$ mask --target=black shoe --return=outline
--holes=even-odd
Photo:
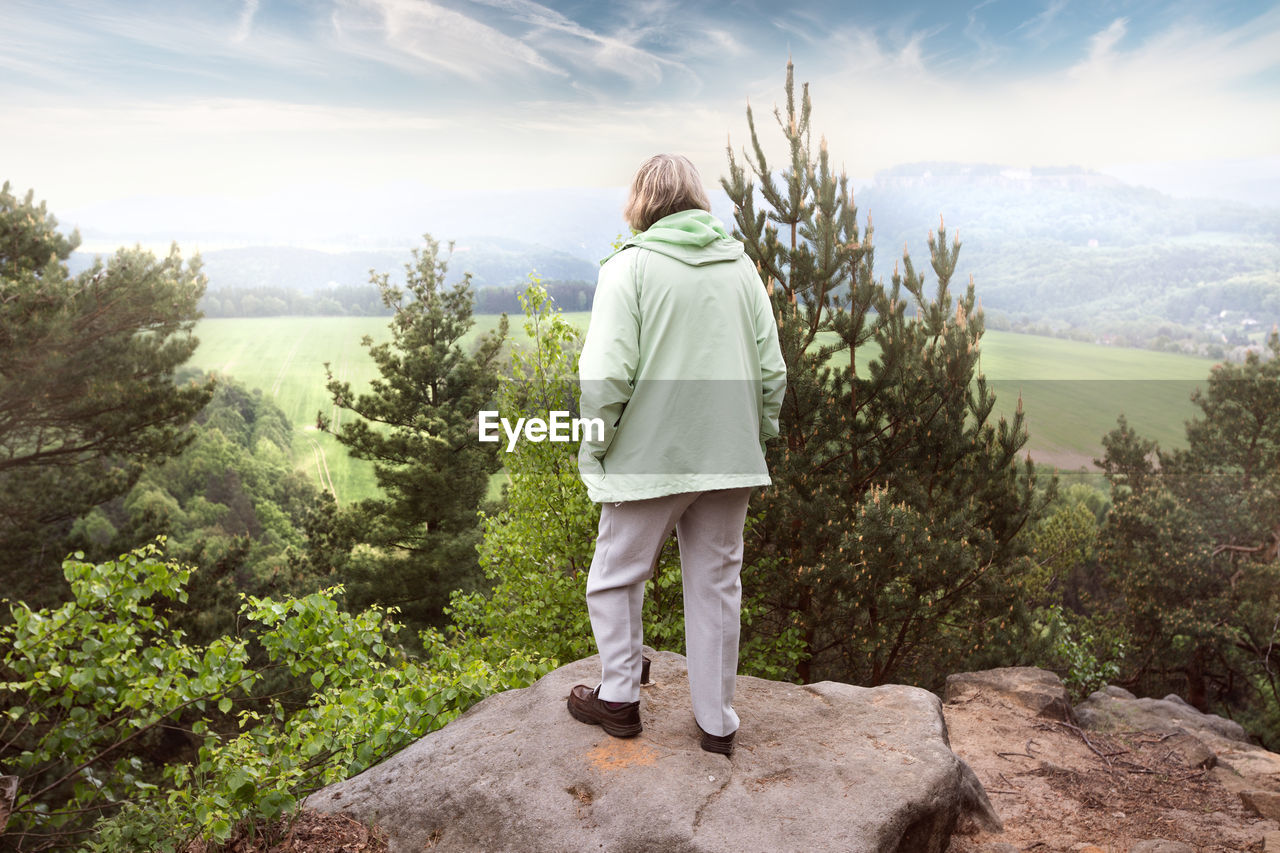
[[[710,735],[698,726],[700,737],[700,746],[705,751],[729,756],[732,752],[736,731],[724,736]]]
[[[615,710],[610,708],[599,697],[599,687],[590,688],[585,685],[575,685],[572,689],[567,701],[569,713],[576,719],[584,723],[601,726],[605,732],[614,737],[633,737],[642,731],[639,712],[639,702],[629,703]]]
[[[642,669],[640,681],[642,685],[650,683],[650,676],[651,660],[646,656],[642,656]]]

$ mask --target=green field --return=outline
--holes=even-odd
[[[375,490],[370,466],[350,459],[334,437],[316,430],[317,412],[324,411],[337,424],[342,421],[325,391],[325,362],[330,364],[336,377],[347,379],[355,386],[365,386],[377,373],[359,341],[367,334],[379,340],[388,337],[386,318],[289,317],[202,320],[196,331],[201,342],[191,362],[205,371],[233,378],[268,395],[287,415],[295,428],[293,450],[295,462],[309,471],[321,485],[332,489],[342,503],[370,495]]]
[[[991,331],[983,336],[981,366],[997,396],[997,411],[1011,417],[1021,393],[1034,459],[1067,470],[1091,467],[1091,460],[1102,455],[1101,437],[1115,427],[1117,416],[1123,414],[1141,434],[1157,440],[1163,448],[1185,444],[1184,423],[1198,411],[1189,399],[1194,389],[1204,384],[1212,364],[1211,360],[1159,352],[1103,346],[1044,337]]]
[[[1122,412],[1139,431],[1168,447],[1182,443],[1184,421],[1196,412],[1188,397],[1195,386],[1203,383],[1212,363],[1207,360],[1164,353],[1107,347],[1057,339],[991,331],[982,338],[982,369],[998,395],[997,411],[1010,416],[1021,392],[1034,459],[1070,472],[1089,467],[1091,459],[1101,454],[1101,437],[1115,426],[1116,416]],[[205,371],[234,377],[251,388],[258,388],[284,410],[295,426],[294,461],[345,503],[375,494],[376,488],[369,464],[350,459],[332,436],[315,430],[317,412],[324,411],[337,426],[348,415],[334,409],[324,388],[326,361],[337,376],[360,388],[376,374],[360,340],[366,334],[379,341],[388,337],[387,318],[288,317],[203,320],[197,330],[201,343],[191,362]],[[481,316],[470,338],[496,326],[497,316]],[[565,317],[584,329],[590,313],[566,313]],[[512,318],[515,341],[525,340],[519,318]]]
[[[284,317],[268,318],[205,319],[199,323],[196,333],[201,342],[190,363],[204,371],[231,377],[266,394],[287,414],[295,429],[292,454],[298,467],[306,469],[322,487],[331,490],[342,504],[377,494],[371,465],[350,458],[332,435],[316,430],[317,413],[322,411],[330,417],[335,431],[349,414],[334,407],[325,388],[325,363],[330,365],[336,378],[351,382],[353,389],[363,388],[377,373],[360,340],[367,334],[376,342],[389,338],[388,317]],[[497,326],[498,316],[480,316],[475,327],[464,340],[464,345]],[[566,313],[568,320],[584,328],[590,312]],[[516,342],[527,341],[521,322],[513,322],[512,337]]]

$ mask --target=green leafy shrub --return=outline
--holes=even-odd
[[[1103,687],[1117,678],[1125,649],[1122,639],[1095,620],[1077,615],[1056,604],[1036,610],[1032,623],[1036,637],[1047,649],[1047,654],[1037,663],[1059,673],[1074,701],[1080,701],[1090,693]]]
[[[257,595],[302,595],[336,582],[328,566],[299,559],[311,545],[309,536],[324,533],[308,522],[325,500],[303,472],[295,470],[290,457],[291,428],[285,413],[267,396],[228,377],[221,377],[211,400],[190,426],[191,439],[181,453],[159,465],[148,466],[128,494],[95,509],[72,527],[69,550],[82,550],[91,562],[107,559],[164,535],[167,555],[196,569],[187,587],[189,601],[164,608],[169,625],[181,628],[190,639],[204,643],[234,631],[241,592]]]
[[[21,602],[11,605],[12,622],[0,628],[0,692],[5,710],[0,721],[0,765],[21,780],[5,841],[14,850],[62,849],[93,830],[88,850],[180,850],[191,839],[226,842],[239,827],[272,821],[291,811],[308,792],[358,772],[449,721],[484,695],[530,684],[545,667],[522,652],[466,660],[451,649],[437,647],[429,665],[406,655],[394,640],[401,628],[376,607],[351,615],[338,604],[339,586],[299,598],[245,598],[240,609],[241,635],[193,647],[156,612],[159,601],[185,599],[190,569],[164,559],[159,543],[97,565],[70,558],[63,568],[75,598],[57,609],[34,611]],[[271,674],[273,685],[286,673],[288,687],[264,696],[255,691]]]

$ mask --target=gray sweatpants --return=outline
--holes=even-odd
[[[740,574],[743,552],[743,529],[751,487],[679,494],[652,499],[603,504],[596,547],[588,577],[586,595],[593,631],[602,661],[600,699],[617,702],[638,701],[643,642],[642,607],[645,581],[652,576],[663,544],[674,526],[677,534],[682,566],[687,659],[692,705],[697,722],[706,733],[722,736],[736,731],[740,722],[732,706],[737,671],[741,596]]]

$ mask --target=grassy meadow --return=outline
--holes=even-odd
[[[1101,438],[1116,426],[1117,417],[1122,413],[1141,434],[1157,440],[1163,448],[1181,446],[1185,443],[1184,425],[1198,410],[1189,399],[1195,388],[1204,384],[1213,362],[1203,358],[1144,350],[1111,347],[1025,334],[989,331],[983,335],[981,367],[997,396],[997,412],[1011,417],[1021,394],[1033,459],[1068,472],[1092,468],[1092,459],[1102,455]]]
[[[1149,351],[1107,347],[1043,337],[990,331],[983,338],[982,369],[997,394],[997,413],[1011,415],[1021,393],[1030,436],[1032,457],[1069,475],[1091,468],[1091,460],[1101,454],[1101,437],[1113,427],[1120,412],[1143,434],[1158,440],[1163,447],[1182,443],[1184,421],[1196,412],[1188,395],[1205,380],[1212,363],[1204,359]],[[206,371],[235,378],[250,387],[259,389],[285,411],[295,428],[293,459],[344,504],[376,493],[371,466],[349,458],[334,437],[315,429],[317,412],[324,411],[336,426],[349,414],[335,410],[324,388],[326,361],[337,377],[350,381],[355,389],[365,385],[377,374],[360,341],[365,334],[377,341],[388,338],[387,317],[284,317],[203,320],[196,331],[201,343],[191,362]],[[481,315],[469,339],[497,326],[497,316]],[[512,317],[512,339],[517,344],[526,340],[520,317]],[[571,312],[565,317],[585,330],[590,312]]]
[[[361,341],[366,334],[376,342],[389,339],[388,317],[270,317],[207,319],[200,322],[196,332],[200,344],[190,363],[206,372],[233,377],[250,388],[260,389],[285,412],[294,426],[293,455],[298,468],[306,469],[321,486],[332,491],[342,504],[374,495],[377,489],[370,463],[351,459],[333,436],[316,429],[317,413],[325,412],[335,430],[349,414],[334,407],[325,388],[325,363],[329,364],[335,377],[351,382],[353,389],[362,389],[378,374]],[[497,315],[482,315],[463,343],[470,343],[481,334],[497,328]],[[520,318],[513,318],[511,339],[517,343],[527,341]],[[567,313],[566,318],[585,329],[590,312]]]

